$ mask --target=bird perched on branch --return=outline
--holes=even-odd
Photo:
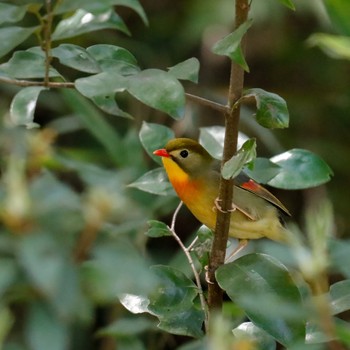
[[[187,138],[177,138],[169,141],[163,149],[154,150],[154,154],[162,157],[162,161],[170,181],[179,197],[198,220],[212,230],[215,230],[217,212],[220,208],[218,201],[220,174],[220,162],[212,157],[198,142]],[[235,180],[229,232],[229,236],[239,239],[240,243],[235,252],[241,249],[252,239],[257,239],[265,237],[277,241],[287,241],[287,232],[281,221],[281,213],[291,216],[289,212],[281,202],[265,188],[254,181],[242,172]]]

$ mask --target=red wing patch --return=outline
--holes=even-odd
[[[251,179],[249,179],[249,181],[243,183],[239,186],[241,187],[248,190],[253,192],[257,192],[261,187],[261,186]]]

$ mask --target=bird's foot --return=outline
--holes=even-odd
[[[207,264],[205,267],[204,265],[205,275],[205,281],[209,284],[213,284],[215,283],[211,281],[209,275],[209,268]]]
[[[232,202],[231,207],[231,209],[227,210],[223,210],[220,204],[220,203],[222,200],[218,198],[216,198],[214,202],[215,205],[212,208],[213,211],[218,210],[223,213],[226,213],[233,212],[237,209],[238,209]]]

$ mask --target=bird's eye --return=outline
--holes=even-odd
[[[183,150],[180,152],[180,156],[183,158],[187,158],[188,154],[189,154],[187,150]]]

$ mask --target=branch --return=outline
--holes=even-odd
[[[75,88],[75,84],[72,82],[51,82],[39,81],[21,80],[3,77],[0,77],[0,84],[1,82],[18,86],[22,87],[39,86],[44,86],[50,88]]]
[[[186,97],[190,100],[204,106],[209,107],[222,113],[224,113],[228,112],[228,106],[223,105],[204,98],[188,93],[185,93]]]
[[[208,279],[214,283],[208,285],[208,302],[210,314],[211,312],[222,308],[222,303],[223,293],[215,279],[215,272],[218,267],[224,263],[230,223],[230,214],[227,210],[231,209],[232,204],[234,180],[226,180],[221,177],[219,189],[219,198],[221,202],[222,211],[218,211],[214,238],[210,258],[208,273]],[[222,165],[232,157],[236,152],[237,148],[238,130],[238,126],[240,115],[240,104],[235,104],[241,98],[242,94],[244,79],[244,69],[232,61],[231,68],[230,81],[228,99],[229,112],[225,112],[225,135]],[[235,29],[247,20],[249,9],[248,0],[236,0],[235,7]],[[241,45],[244,50],[244,38]]]
[[[51,0],[45,0],[46,10],[47,14],[45,20],[44,29],[43,27],[44,33],[44,40],[45,62],[45,73],[44,82],[46,87],[48,86],[49,82],[49,74],[51,59],[52,59],[51,54],[51,34],[52,28],[53,14],[51,4]]]
[[[175,211],[172,220],[171,225],[169,228],[172,235],[180,246],[184,253],[190,265],[195,278],[196,283],[200,299],[201,307],[204,313],[205,317],[205,327],[206,333],[208,330],[208,314],[207,305],[202,288],[199,274],[196,269],[194,262],[190,253],[196,239],[191,243],[189,247],[186,248],[178,235],[176,234],[175,229],[176,218],[184,202],[181,201]]]

